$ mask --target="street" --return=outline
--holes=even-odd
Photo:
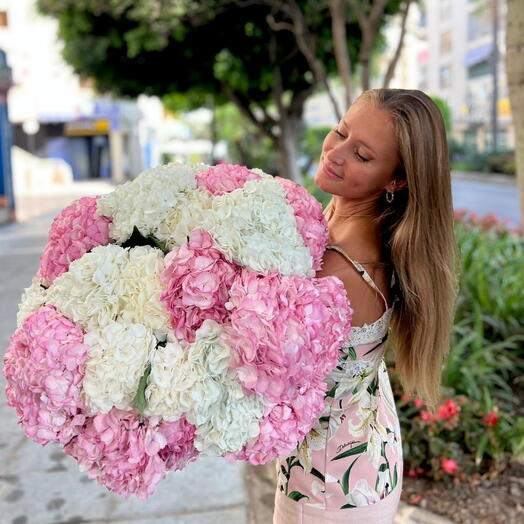
[[[458,175],[453,178],[452,186],[453,188],[453,200],[455,209],[461,208],[465,208],[475,212],[481,216],[492,212],[502,220],[509,219],[509,223],[510,227],[516,227],[520,221],[520,213],[517,193],[515,185],[510,183],[482,182],[474,180],[467,180],[462,175]]]

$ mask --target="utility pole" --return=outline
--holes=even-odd
[[[492,14],[492,33],[493,43],[491,59],[492,71],[493,88],[491,120],[492,128],[492,148],[493,152],[497,152],[498,136],[498,62],[499,58],[498,45],[498,0],[491,0]]]

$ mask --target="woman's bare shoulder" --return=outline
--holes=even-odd
[[[329,276],[336,276],[341,280],[345,287],[349,302],[354,312],[352,324],[356,326],[373,322],[383,314],[385,310],[385,305],[382,298],[364,279],[355,267],[342,255],[334,250],[326,250],[323,259],[323,268],[316,273],[317,278]],[[386,298],[389,304],[390,302],[389,291],[387,283],[387,266],[372,268],[366,267],[364,264],[364,267]]]

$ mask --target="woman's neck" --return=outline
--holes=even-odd
[[[352,203],[348,205],[343,202],[341,208],[339,201],[335,200],[330,205],[331,209],[327,209],[326,216],[328,223],[329,244],[336,245],[348,250],[356,259],[363,262],[381,260],[382,246],[379,226],[376,220],[376,207],[365,202]]]

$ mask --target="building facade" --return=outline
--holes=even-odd
[[[493,150],[493,135],[494,115],[493,100],[496,95],[497,150],[513,149],[515,144],[514,129],[512,123],[505,69],[505,46],[506,0],[425,0],[423,7],[419,12],[417,66],[418,75],[417,88],[443,98],[451,108],[453,124],[452,135],[456,140],[480,151]]]
[[[158,111],[151,111],[151,103],[158,105],[159,101],[150,101],[147,96],[135,101],[124,101],[98,95],[89,81],[82,81],[62,58],[62,43],[58,36],[58,24],[55,19],[40,15],[36,9],[36,0],[0,0],[0,49],[4,51],[12,71],[13,83],[8,96],[9,118],[13,126],[13,144],[39,158],[60,158],[71,166],[75,180],[99,178],[110,178],[117,183],[137,176],[143,169],[157,164],[159,160],[156,144],[155,131],[158,121],[150,122],[149,114],[157,115]]]

